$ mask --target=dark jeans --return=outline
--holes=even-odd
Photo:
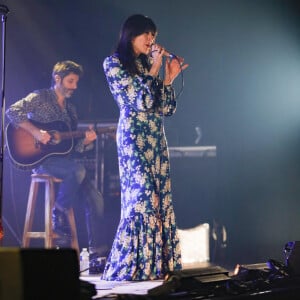
[[[88,178],[85,167],[81,164],[70,158],[66,157],[55,156],[46,159],[38,168],[33,171],[36,173],[45,173],[54,176],[63,180],[58,189],[56,201],[56,206],[61,209],[68,209],[73,205],[75,201],[84,201],[86,222],[89,248],[96,252],[101,252],[105,245],[106,239],[105,240],[104,213],[104,200],[102,195],[95,187],[90,178]],[[98,253],[102,255],[104,253]]]

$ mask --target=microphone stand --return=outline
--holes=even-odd
[[[0,157],[0,243],[2,244],[1,242],[3,238],[4,234],[2,220],[2,208],[3,186],[3,164],[4,142],[4,125],[5,111],[4,113],[5,105],[5,64],[6,32],[6,23],[7,15],[9,12],[9,10],[7,6],[0,4],[0,12],[2,24],[2,45],[1,66],[2,66],[1,71],[1,76],[2,80],[1,85],[1,143],[0,152],[1,150]]]

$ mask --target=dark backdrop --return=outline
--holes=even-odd
[[[142,13],[152,17],[159,29],[158,42],[172,52],[184,57],[190,66],[184,73],[184,91],[180,97],[177,114],[165,121],[170,146],[194,145],[196,135],[194,127],[200,127],[202,134],[200,145],[217,145],[217,158],[172,158],[172,167],[175,208],[179,227],[190,227],[206,221],[212,224],[214,218],[226,226],[228,237],[226,253],[226,263],[253,263],[271,258],[283,260],[282,249],[287,241],[300,239],[299,213],[300,209],[300,165],[299,121],[300,107],[300,13],[298,1],[286,0],[167,0],[163,1],[117,0],[9,0],[1,2],[10,8],[7,24],[6,106],[35,89],[49,86],[52,66],[58,60],[70,59],[81,63],[86,71],[73,100],[78,106],[81,120],[114,121],[118,118],[118,110],[109,92],[102,69],[102,60],[112,52],[117,40],[119,29],[125,18],[134,13]],[[27,200],[29,173],[13,169],[5,156],[3,214],[5,218],[5,245],[18,245],[23,227],[25,208]],[[111,212],[116,218],[109,226],[114,233],[119,214],[118,199],[114,199]],[[182,81],[177,79],[176,90],[181,90]],[[114,155],[109,161],[116,160]]]

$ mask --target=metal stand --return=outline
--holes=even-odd
[[[104,196],[105,190],[104,192],[105,186],[104,180],[105,174],[105,144],[106,142],[109,138],[109,133],[111,134],[113,130],[115,131],[117,127],[117,123],[98,123],[96,128],[106,128],[108,129],[108,133],[102,133],[99,137],[97,141],[96,155],[95,160],[96,158],[96,163],[95,167],[96,171],[95,177],[96,181],[96,187]],[[100,174],[100,180],[98,176],[98,175],[98,171]]]
[[[97,137],[97,139],[95,143],[95,156],[93,160],[94,160],[94,182],[95,188],[103,194],[104,190],[104,185],[103,181],[104,175],[104,148],[105,144],[104,140],[105,138],[105,134],[102,134]],[[99,177],[99,171],[100,173],[100,180]]]
[[[9,9],[4,5],[0,4],[0,12],[2,24],[2,48],[1,63],[2,67],[1,72],[1,79],[2,77],[1,87],[1,138],[0,169],[1,167],[0,174],[0,241],[1,241],[4,234],[3,230],[2,221],[2,208],[3,186],[3,164],[4,142],[4,122],[5,94],[5,59],[6,37],[6,24],[7,14],[9,13]]]
[[[95,146],[95,150],[94,154],[92,158],[88,158],[78,159],[81,163],[90,165],[92,162],[93,166],[92,168],[93,172],[93,179],[95,187],[100,192],[104,195],[105,184],[104,180],[105,174],[105,148],[106,142],[109,138],[109,135],[116,131],[117,123],[111,123],[96,121],[91,122],[87,121],[78,124],[78,128],[83,129],[87,129],[92,122],[96,131],[100,130],[104,133],[99,134],[96,141]]]
[[[98,160],[98,156],[96,160],[97,164],[96,167],[98,171],[99,165],[98,167],[98,162],[100,162],[100,183],[98,180],[99,180],[97,176],[97,179],[96,177],[97,183],[99,182],[101,194],[104,195],[104,181],[105,163],[105,159],[104,155],[105,147],[105,141],[106,135],[104,134],[102,134],[99,143],[100,141],[100,149],[98,149],[97,156],[98,154],[99,158]],[[99,151],[99,150],[101,150],[100,154]]]

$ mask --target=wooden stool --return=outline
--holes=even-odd
[[[61,183],[62,180],[46,174],[31,174],[31,183],[29,193],[27,208],[24,227],[22,246],[25,247],[29,247],[30,239],[34,238],[35,239],[40,238],[44,239],[45,243],[45,248],[53,248],[54,246],[53,239],[60,237],[53,232],[52,221],[52,210],[54,206],[55,202],[55,183]],[[37,232],[31,231],[33,223],[38,192],[39,184],[44,182],[45,186],[45,232]],[[73,208],[69,208],[67,215],[71,229],[71,247],[77,250],[79,255],[79,249],[76,226]]]

